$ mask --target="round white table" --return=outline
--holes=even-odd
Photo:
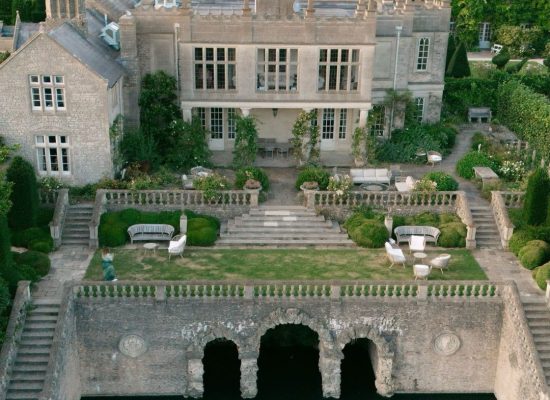
[[[153,251],[153,254],[156,255],[156,249],[158,246],[158,244],[156,243],[148,242],[143,245],[143,247],[145,251],[146,254],[148,250],[149,251]]]
[[[416,260],[420,260],[421,263],[427,256],[427,254],[422,252],[416,252],[414,253],[413,254],[414,260],[416,263]]]

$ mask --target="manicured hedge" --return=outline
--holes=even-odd
[[[441,232],[438,241],[438,246],[451,248],[460,247],[465,247],[466,241],[467,230],[466,226],[462,223],[457,215],[448,213],[438,214],[428,212],[424,212],[413,216],[393,216],[393,228],[404,225],[429,226],[433,226],[439,228]]]
[[[454,191],[458,190],[458,182],[450,175],[444,172],[439,171],[436,171],[425,174],[423,178],[428,179],[436,183],[436,191]]]
[[[48,255],[42,252],[29,250],[23,253],[14,253],[14,260],[21,274],[23,279],[28,279],[32,281],[36,281],[47,275],[51,267],[51,263]]]
[[[539,267],[535,270],[534,277],[537,284],[542,290],[546,290],[547,286],[547,280],[550,280],[550,262]]]
[[[99,240],[100,246],[115,247],[124,245],[129,239],[127,230],[131,225],[138,224],[165,224],[172,225],[175,229],[175,233],[179,232],[179,222],[182,211],[144,212],[133,209],[126,209],[119,212],[112,212],[104,213],[101,217],[99,229]],[[206,215],[197,214],[189,210],[185,210],[184,212],[188,218],[187,244],[197,246],[209,246],[213,244],[217,238],[220,225],[220,221],[214,217]]]
[[[549,261],[550,261],[550,245],[544,241],[538,240],[533,240],[528,242],[525,246],[523,246],[519,252],[518,257],[522,265],[526,268],[531,270]]]
[[[32,250],[40,251],[46,253],[53,251],[54,243],[49,231],[46,227],[32,227],[34,228],[29,228],[22,231],[15,231],[12,235],[12,245],[19,247],[23,247]]]
[[[494,171],[498,170],[498,161],[490,156],[483,152],[471,151],[466,154],[457,162],[456,166],[456,170],[458,175],[466,179],[472,179],[474,175],[473,167],[479,166],[492,168]]]
[[[37,183],[33,166],[27,161],[18,156],[14,158],[6,172],[6,180],[13,183],[11,196],[12,206],[8,214],[8,219],[10,227],[15,230],[20,230],[36,226],[39,206]]]
[[[529,177],[524,203],[523,212],[523,216],[527,224],[532,225],[540,225],[546,223],[547,213],[549,204],[550,180],[545,169],[541,168],[537,168]]]

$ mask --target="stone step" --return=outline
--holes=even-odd
[[[81,232],[88,234],[89,232],[89,227],[87,223],[81,223],[83,224],[79,224],[65,225],[63,229],[63,233],[72,232],[80,233]]]
[[[43,297],[45,298],[39,298],[33,299],[33,304],[38,310],[38,308],[43,306],[50,307],[55,307],[59,308],[60,307],[60,303],[59,299],[55,298],[49,298]]]
[[[338,247],[342,246],[351,247],[355,247],[355,243],[348,239],[334,239],[323,241],[316,239],[315,240],[301,239],[288,240],[284,239],[257,239],[221,238],[216,242],[216,246],[282,246],[286,247],[307,246],[333,246]]]
[[[260,226],[262,227],[252,226],[247,227],[241,226],[232,226],[231,228],[227,227],[227,231],[230,231],[231,233],[244,232],[249,233],[253,232],[262,233],[286,233],[290,234],[299,233],[308,233],[312,232],[312,229],[307,227],[298,227],[280,226],[268,227]],[[334,232],[341,232],[340,230],[334,227],[323,224],[315,228],[314,233],[325,232],[329,233]]]
[[[73,245],[84,246],[88,246],[89,242],[89,239],[71,239],[73,238],[65,240],[63,238],[62,240],[62,244],[65,245]]]
[[[302,232],[292,233],[275,233],[271,232],[267,233],[249,232],[233,232],[232,231],[225,233],[221,233],[220,237],[248,239],[252,239],[256,238],[260,240],[263,239],[279,239],[283,240],[298,239],[319,240],[321,241],[334,239],[338,239],[342,237],[347,238],[347,236],[339,232],[325,233],[327,232],[319,233],[306,233]]]
[[[323,216],[315,216],[317,215],[309,216],[265,216],[256,216],[244,215],[241,217],[236,217],[235,221],[272,221],[295,222],[305,222],[316,221],[327,222]]]
[[[546,304],[544,303],[524,303],[523,305],[524,311],[528,314],[532,312],[542,313],[542,312],[546,313],[550,313],[550,310]]]
[[[542,351],[537,348],[540,360],[550,360],[550,351]]]
[[[39,392],[42,390],[43,386],[43,382],[29,381],[31,382],[23,382],[19,383],[19,382],[14,383],[10,382],[8,389],[8,391],[16,391],[35,392]]]
[[[30,321],[26,323],[25,324],[24,331],[47,331],[55,329],[56,323],[56,321],[45,321],[47,322],[41,321]]]
[[[22,333],[22,340],[27,339],[47,339],[52,340],[54,332],[54,330],[42,331],[30,331],[24,330]]]
[[[549,352],[549,356],[550,354],[550,342],[548,343],[541,343],[537,345],[536,346],[537,350],[539,353],[540,354],[542,352]]]
[[[237,221],[229,221],[227,226],[230,227],[236,226],[245,227],[294,227],[298,226],[304,228],[308,228],[312,230],[316,230],[320,227],[331,227],[334,225],[329,221],[303,221],[299,222],[293,221],[260,221],[241,220]]]
[[[536,328],[544,328],[544,327],[548,328],[548,332],[550,335],[550,320],[549,318],[539,319],[528,318],[528,324],[531,329]]]
[[[26,322],[52,322],[56,323],[57,321],[57,315],[43,314],[38,314],[32,313],[26,318]]]
[[[16,364],[37,365],[47,365],[47,364],[49,360],[49,354],[47,355],[18,355],[15,362]]]
[[[59,306],[51,305],[42,305],[44,306],[39,306],[32,310],[31,309],[30,315],[58,315],[59,311]]]
[[[87,223],[91,220],[91,216],[83,215],[70,215],[65,218],[65,220],[64,224],[69,225],[81,223]]]
[[[18,356],[21,355],[49,355],[50,353],[50,347],[42,346],[25,345],[21,344],[18,348],[17,352]]]
[[[44,371],[30,371],[18,372],[12,373],[10,382],[14,382],[14,381],[18,382],[29,381],[39,381],[43,382],[46,374],[46,370],[42,370]]]
[[[308,210],[306,207],[297,205],[275,205],[271,206],[267,205],[262,205],[256,208],[251,208],[251,212],[253,210]]]
[[[12,370],[15,373],[33,373],[40,374],[44,373],[44,375],[47,371],[47,364],[29,364],[23,363],[18,365],[16,361]]]
[[[317,216],[316,212],[310,211],[304,211],[282,210],[251,210],[248,215],[253,216],[258,216],[263,217],[270,216],[279,217],[292,216],[301,218],[302,217],[308,217]]]
[[[530,329],[533,336],[543,336],[541,335],[549,336],[549,340],[550,338],[550,329],[547,327],[535,327],[531,329]]]
[[[9,392],[6,395],[6,400],[38,400],[39,393],[31,392],[27,393]]]

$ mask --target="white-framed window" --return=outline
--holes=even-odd
[[[427,70],[428,61],[429,55],[430,39],[426,37],[418,39],[417,52],[417,56],[416,71],[423,71]]]
[[[65,174],[70,174],[70,149],[68,136],[60,135],[40,135],[35,136],[35,140],[37,163],[39,173],[56,175]]]
[[[335,109],[323,109],[321,131],[322,139],[334,139],[335,119]]]
[[[212,108],[196,107],[193,111],[200,121],[202,126],[209,132],[210,139],[215,140],[223,139],[225,137],[231,140],[234,140],[236,136],[236,127],[237,109],[233,108]]]
[[[227,113],[228,139],[233,140],[236,138],[236,120],[237,116],[236,109],[232,108],[228,109],[227,108]]]
[[[479,25],[479,41],[482,42],[489,42],[491,37],[491,30],[490,23],[488,22],[481,22]]]
[[[196,47],[194,50],[194,69],[195,89],[204,90],[234,90],[236,87],[236,48],[210,47]]]
[[[31,106],[33,111],[51,111],[58,110],[62,111],[66,110],[65,93],[65,82],[63,76],[49,75],[30,75],[29,79],[31,98]]]
[[[359,49],[320,49],[318,73],[318,91],[358,91],[359,55]]]
[[[415,114],[414,116],[417,122],[421,123],[422,122],[424,118],[425,98],[423,97],[417,97],[414,99],[415,105]]]
[[[256,79],[257,83],[256,87],[258,91],[296,91],[298,82],[298,49],[274,48],[259,48],[257,51],[257,65],[256,69],[257,77]]]
[[[211,139],[223,139],[223,108],[210,108],[210,123]]]
[[[347,123],[348,109],[340,109],[339,122],[339,139],[345,139],[347,134]]]
[[[372,112],[373,118],[370,127],[371,135],[381,137],[385,135],[386,108],[381,105],[374,105]]]

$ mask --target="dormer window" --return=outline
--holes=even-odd
[[[158,9],[162,7],[169,9],[172,8],[179,6],[177,0],[155,0],[155,8]]]
[[[118,50],[120,49],[120,36],[118,23],[112,22],[105,26],[102,30],[101,36],[105,42],[114,48]]]

